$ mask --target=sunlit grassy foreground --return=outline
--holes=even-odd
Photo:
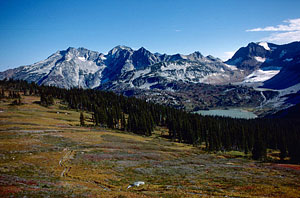
[[[57,101],[55,105],[47,108],[35,103],[40,98],[29,96],[23,96],[22,100],[24,104],[19,106],[12,106],[10,100],[0,101],[0,197],[24,197],[56,196],[64,197],[215,197],[300,197],[300,173],[299,166],[282,165],[267,163],[261,163],[241,158],[238,152],[210,154],[189,145],[175,143],[161,137],[167,131],[159,127],[152,137],[143,137],[128,133],[100,128],[86,127],[79,127],[79,112],[68,110]],[[134,181],[144,181],[144,185],[128,188]],[[84,117],[92,117],[87,112]],[[86,118],[86,124],[91,124]]]

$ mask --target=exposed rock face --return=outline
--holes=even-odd
[[[136,51],[126,46],[118,46],[110,50],[107,55],[82,48],[68,48],[67,50],[59,51],[49,57],[45,60],[34,64],[17,68],[0,73],[0,79],[8,78],[21,79],[29,81],[33,81],[39,84],[50,85],[67,88],[75,87],[90,88],[94,88],[107,83],[112,84],[121,81],[129,86],[133,86],[149,88],[145,83],[149,81],[153,81],[153,77],[167,81],[183,81],[197,83],[219,84],[231,82],[238,79],[242,76],[240,71],[223,63],[220,59],[215,58],[211,56],[205,57],[199,52],[195,52],[189,55],[183,55],[179,54],[171,55],[166,55],[154,54],[142,47]]]
[[[247,47],[243,47],[238,50],[231,59],[225,62],[228,64],[235,65],[237,68],[245,70],[245,73],[252,74],[258,73],[257,70],[263,71],[265,72],[259,72],[263,75],[268,75],[273,72],[275,75],[269,77],[274,77],[265,80],[265,78],[257,78],[257,81],[263,82],[263,87],[277,89],[283,89],[300,83],[300,42],[295,42],[283,45],[277,45],[270,43],[262,42],[260,43],[250,43]],[[253,75],[249,77],[256,78]],[[253,78],[252,82],[256,80]]]
[[[250,43],[245,47],[240,48],[231,59],[225,62],[212,56],[203,56],[199,51],[186,55],[178,54],[172,55],[152,53],[143,47],[137,50],[124,46],[117,46],[105,54],[82,48],[70,48],[54,53],[46,59],[37,63],[8,70],[0,73],[0,79],[10,78],[36,82],[41,85],[49,85],[67,88],[76,87],[108,90],[127,95],[131,95],[182,108],[190,107],[188,109],[224,106],[253,105],[259,105],[264,98],[260,92],[250,88],[260,86],[281,91],[277,99],[273,100],[275,105],[280,106],[287,101],[294,104],[296,100],[291,100],[288,94],[300,94],[300,41],[284,45],[276,45],[271,43],[261,42],[259,43]],[[247,87],[233,87],[229,84],[247,85]],[[257,101],[251,103],[252,99]]]

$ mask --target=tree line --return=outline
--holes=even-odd
[[[160,126],[167,127],[169,131],[168,137],[174,141],[197,145],[205,144],[205,148],[209,151],[229,151],[234,150],[252,154],[253,159],[265,159],[267,149],[279,149],[281,160],[288,156],[293,163],[300,163],[300,118],[259,118],[250,120],[208,116],[203,116],[186,112],[178,109],[149,102],[132,97],[126,97],[111,92],[107,92],[96,90],[76,88],[64,89],[51,86],[38,86],[37,84],[19,80],[2,80],[0,83],[2,89],[0,97],[6,97],[1,94],[6,90],[21,92],[25,95],[36,95],[41,97],[41,104],[46,106],[53,104],[53,98],[59,99],[73,109],[84,111],[92,112],[92,119],[95,126],[100,126],[127,131],[142,135],[150,136],[156,126]],[[83,118],[80,118],[80,125],[84,124]]]

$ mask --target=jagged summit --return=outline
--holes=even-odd
[[[269,43],[268,43],[264,41],[263,42],[259,42],[255,43],[263,47],[267,50],[271,50],[269,46]]]
[[[89,88],[106,87],[117,87],[122,88],[127,87],[143,89],[152,89],[162,82],[171,83],[181,82],[194,83],[223,84],[237,82],[254,83],[258,82],[262,83],[267,80],[278,74],[280,78],[274,78],[275,80],[268,81],[267,85],[273,88],[278,79],[283,82],[287,75],[293,75],[293,84],[298,82],[298,69],[297,65],[300,52],[300,42],[296,42],[284,45],[277,45],[265,42],[253,42],[244,47],[240,48],[231,59],[225,62],[218,58],[209,55],[205,57],[198,50],[188,55],[178,54],[170,55],[157,53],[153,53],[143,47],[136,50],[123,45],[118,45],[105,54],[89,50],[83,47],[76,48],[70,47],[65,50],[58,51],[42,61],[29,65],[6,71],[0,73],[0,79],[9,78],[20,79],[37,82],[38,84],[51,85],[68,88],[75,87]],[[285,82],[288,85],[292,84]],[[297,70],[297,72],[291,72]]]
[[[89,50],[83,47],[76,48],[71,46],[65,50],[58,51],[47,58],[47,59],[34,64],[14,69],[13,72],[4,72],[0,73],[0,79],[5,77],[37,82],[39,84],[51,85],[68,88],[75,87],[90,88],[94,88],[106,83],[113,83],[127,76],[128,86],[133,86],[131,81],[143,75],[155,75],[169,81],[175,81],[178,79],[188,82],[192,82],[223,83],[231,79],[230,69],[218,59],[211,57],[204,57],[201,53],[197,51],[188,55],[177,54],[173,55],[153,53],[143,47],[136,50],[123,45],[118,45],[105,54]],[[212,78],[212,74],[218,77]],[[131,73],[134,73],[134,77],[132,77]]]
[[[108,55],[112,55],[120,51],[129,51],[129,52],[133,51],[131,48],[123,45],[119,45],[115,47],[108,52]]]
[[[78,87],[95,89],[108,90],[127,95],[133,95],[161,103],[170,104],[180,106],[190,100],[190,94],[192,94],[194,99],[197,98],[197,104],[204,106],[208,105],[207,101],[202,101],[201,97],[197,95],[201,87],[220,87],[214,85],[235,84],[254,87],[262,86],[265,88],[278,89],[282,89],[278,98],[273,100],[274,105],[279,106],[287,101],[288,104],[297,103],[298,98],[290,94],[295,94],[300,93],[300,42],[296,42],[284,45],[277,45],[265,42],[253,42],[239,49],[232,58],[225,62],[220,59],[210,55],[204,56],[198,51],[185,55],[177,53],[172,55],[156,53],[153,53],[143,47],[135,50],[129,47],[120,45],[115,47],[105,54],[90,50],[83,47],[76,48],[72,47],[58,51],[50,56],[46,59],[31,65],[23,66],[5,71],[0,73],[0,79],[9,78],[25,80],[31,82],[35,82],[41,85],[49,85],[66,88]],[[251,99],[251,95],[244,94],[244,98],[238,101]],[[237,93],[237,98],[242,97]],[[173,95],[170,93],[176,93],[176,97]],[[225,92],[221,94],[228,94]]]

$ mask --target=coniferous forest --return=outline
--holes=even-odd
[[[285,117],[275,118],[260,118],[249,120],[220,117],[204,116],[190,113],[170,107],[165,106],[130,97],[126,97],[109,92],[87,89],[73,88],[68,90],[49,86],[40,86],[34,83],[18,80],[2,80],[0,83],[0,99],[5,97],[15,99],[17,105],[22,103],[20,95],[20,92],[26,95],[35,95],[41,97],[41,105],[48,106],[54,104],[54,98],[59,99],[71,108],[76,110],[92,112],[92,119],[95,126],[99,126],[131,132],[141,135],[150,136],[156,126],[168,127],[169,131],[168,137],[174,141],[197,145],[205,144],[205,148],[209,151],[229,151],[234,150],[252,154],[253,159],[259,160],[266,158],[266,149],[276,149],[280,150],[280,158],[290,157],[292,163],[300,163],[300,121],[299,116],[286,118]],[[84,126],[84,118],[80,117],[80,124]],[[9,91],[9,95],[4,93]]]

